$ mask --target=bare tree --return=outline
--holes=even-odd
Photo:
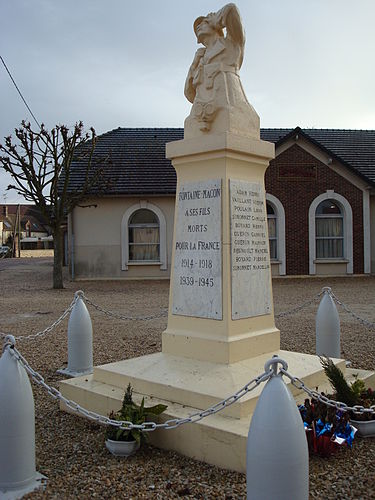
[[[32,130],[30,123],[23,121],[20,127],[15,129],[16,143],[13,142],[12,136],[5,137],[5,145],[0,145],[0,153],[6,153],[0,156],[0,167],[10,174],[14,182],[6,188],[15,190],[28,201],[33,202],[43,215],[52,232],[54,243],[53,288],[59,289],[63,287],[63,276],[62,272],[63,258],[63,233],[62,226],[68,214],[94,189],[98,190],[99,185],[103,172],[104,161],[92,161],[97,139],[95,131],[92,127],[86,134],[82,122],[76,123],[72,132],[65,125],[57,125],[49,132],[42,123],[39,131]],[[71,180],[73,159],[82,162],[85,166],[85,174],[83,183],[78,187],[72,186]]]

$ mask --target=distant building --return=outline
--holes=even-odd
[[[18,249],[18,234],[20,233],[21,250],[42,250],[53,249],[53,239],[50,230],[38,208],[33,205],[4,204],[0,204],[0,219],[1,241],[1,245],[7,245],[11,248]],[[21,215],[18,220],[18,213]]]
[[[270,253],[273,275],[346,275],[375,273],[375,130],[360,130],[296,129],[261,129],[261,139],[275,143],[276,157],[270,163],[265,176]],[[84,203],[74,209],[68,220],[70,268],[75,278],[168,278],[170,273],[176,186],[176,175],[170,161],[165,158],[165,143],[183,138],[183,129],[135,129],[119,128],[100,136],[95,155],[111,154],[112,162],[106,168],[105,174],[111,181],[110,187],[99,196],[92,191]],[[81,186],[85,169],[78,162],[73,164],[72,188]]]

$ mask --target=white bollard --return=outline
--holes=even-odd
[[[79,291],[75,294],[78,298],[71,312],[68,324],[68,367],[57,371],[60,373],[74,377],[93,373],[93,332],[91,318],[82,297],[83,292]]]
[[[280,374],[276,376],[277,363],[282,363],[284,368],[288,367],[287,363],[276,357],[266,363],[265,368],[266,372],[273,365],[274,374],[266,384],[259,398],[252,418],[247,441],[247,500],[309,500],[309,473],[308,448],[303,423],[296,404],[290,392]]]
[[[45,477],[36,472],[35,459],[35,419],[33,394],[27,373],[10,351],[12,343],[14,346],[14,337],[7,335],[4,348],[0,361],[0,498],[8,500],[20,498],[27,493],[44,486]]]
[[[318,308],[316,316],[316,354],[336,358],[340,358],[340,321],[337,309],[334,301],[330,293],[331,289],[328,287],[323,288],[324,293]]]

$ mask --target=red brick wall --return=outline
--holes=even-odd
[[[285,208],[286,267],[286,275],[309,275],[309,247],[308,214],[311,203],[317,196],[329,190],[333,190],[346,198],[352,207],[353,215],[353,273],[363,273],[363,206],[362,191],[296,144],[279,155],[270,163],[265,176],[266,191],[278,198]]]

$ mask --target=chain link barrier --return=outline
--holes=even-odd
[[[64,397],[59,390],[47,384],[42,375],[33,369],[27,361],[15,347],[15,339],[11,336],[7,336],[4,343],[3,352],[7,347],[10,352],[27,372],[35,383],[43,387],[52,398],[63,403],[74,412],[100,424],[113,426],[123,430],[128,430],[137,429],[145,432],[149,432],[158,429],[173,429],[187,423],[194,423],[199,421],[208,416],[215,414],[234,403],[253,390],[263,382],[269,379],[274,373],[271,362],[270,367],[262,374],[254,378],[233,395],[219,402],[207,409],[193,413],[187,417],[170,419],[163,423],[147,422],[140,424],[134,424],[128,421],[120,421],[114,420],[108,417],[86,409],[82,407],[77,403]],[[276,363],[279,358],[275,358]]]
[[[49,333],[57,327],[71,312],[75,304],[80,298],[100,312],[110,317],[123,320],[150,320],[168,316],[167,315],[169,309],[163,309],[160,313],[153,315],[131,316],[127,316],[107,310],[98,305],[88,298],[82,290],[78,290],[75,294],[74,298],[69,306],[55,322],[43,330],[33,334],[17,336],[13,336],[17,341],[28,340],[33,340],[39,337],[41,337]],[[11,334],[0,331],[0,338],[4,338]]]
[[[166,317],[168,313],[168,309],[164,308],[161,312],[153,315],[129,316],[107,310],[95,303],[84,294],[85,293],[81,291],[76,293],[81,293],[81,296],[84,300],[98,311],[110,317],[113,317],[117,319],[128,321],[128,320],[133,321],[137,321],[139,320],[144,321],[156,319],[163,317]]]
[[[297,313],[307,307],[311,305],[319,298],[323,295],[324,291],[322,290],[321,292],[314,296],[311,300],[307,301],[300,305],[294,308],[287,311],[276,314],[273,316],[277,319],[289,316]]]
[[[361,317],[354,312],[347,306],[337,298],[330,288],[327,287],[327,291],[335,302],[343,308],[346,312],[363,325],[369,329],[375,329],[375,323]]]
[[[57,327],[71,312],[74,306],[78,299],[76,294],[71,303],[68,307],[58,319],[51,325],[43,330],[33,334],[28,335],[14,336],[17,341],[28,340],[33,340],[39,337],[41,337],[49,333]],[[0,337],[5,338],[10,335],[8,333],[0,332]]]
[[[351,407],[342,402],[331,399],[315,390],[309,389],[300,378],[292,376],[286,369],[282,368],[281,367],[280,372],[288,378],[290,379],[292,385],[298,389],[303,391],[307,394],[312,398],[317,400],[327,406],[346,412],[350,411],[357,415],[368,414],[375,414],[375,405],[373,405],[368,408],[358,405]]]
[[[15,336],[16,341],[29,340],[33,340],[49,333],[57,327],[71,312],[78,299],[81,298],[88,304],[90,304],[93,308],[107,316],[126,321],[147,321],[168,316],[168,308],[162,309],[159,313],[152,315],[129,316],[125,315],[105,309],[94,302],[81,290],[80,290],[75,293],[74,298],[69,306],[63,313],[54,323],[43,330],[33,334],[27,335]],[[375,329],[375,323],[361,317],[354,312],[347,306],[339,300],[329,287],[324,287],[320,293],[316,294],[313,298],[290,310],[275,314],[275,319],[285,318],[299,312],[305,308],[310,306],[325,293],[328,293],[336,303],[342,307],[346,312],[368,329]],[[0,332],[0,338],[4,338],[9,334],[4,332]]]
[[[292,309],[275,315],[275,319],[286,317],[299,312],[305,308],[311,305],[319,298],[325,293],[328,293],[336,303],[340,306],[350,315],[356,320],[369,329],[375,329],[375,323],[361,317],[349,308],[346,304],[339,300],[330,287],[323,287],[321,292],[314,296],[311,300],[307,301],[300,305]]]
[[[238,391],[227,398],[204,410],[193,413],[187,417],[170,419],[163,423],[149,422],[145,422],[141,424],[134,424],[129,421],[124,421],[114,420],[108,417],[86,409],[74,401],[65,398],[59,390],[51,386],[46,383],[43,376],[32,368],[28,362],[15,347],[15,338],[9,334],[4,341],[3,352],[7,349],[23,367],[30,376],[34,382],[44,388],[53,399],[62,402],[75,413],[103,425],[113,426],[125,431],[135,429],[145,432],[149,432],[159,429],[173,429],[187,423],[196,423],[208,416],[213,415],[232,405],[248,393],[252,391],[262,383],[274,376],[283,375],[287,377],[293,386],[309,395],[310,398],[317,400],[327,406],[346,412],[351,411],[356,415],[371,414],[375,414],[375,404],[368,408],[358,405],[351,407],[342,402],[330,399],[326,396],[317,392],[307,387],[301,379],[292,375],[288,371],[288,364],[282,359],[276,356],[266,362],[264,372],[250,381]],[[283,365],[277,374],[277,364]]]

